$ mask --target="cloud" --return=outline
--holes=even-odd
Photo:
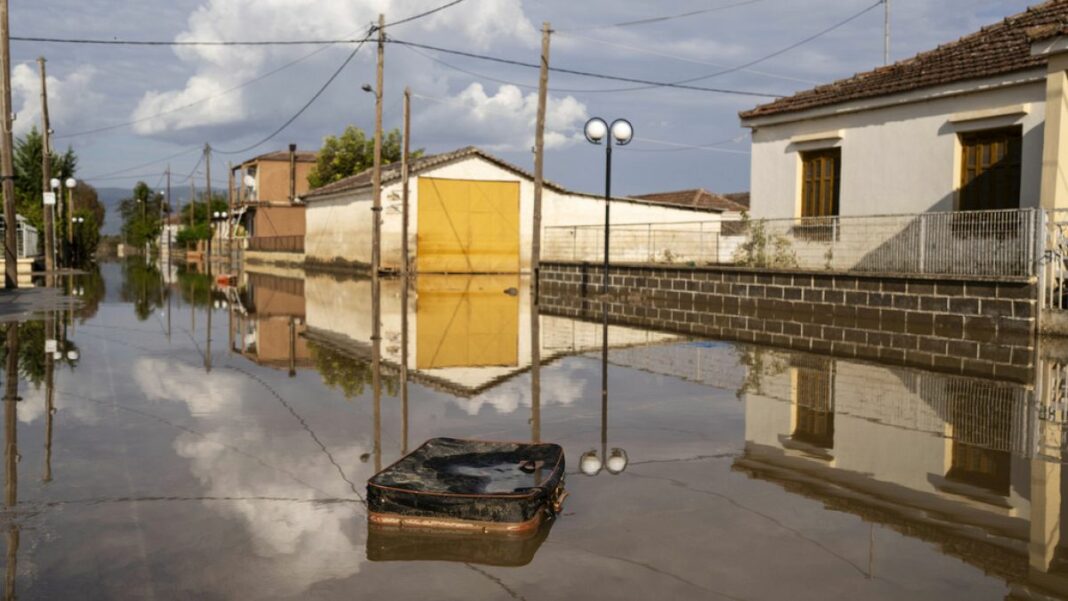
[[[78,122],[89,119],[103,102],[103,95],[93,90],[92,85],[97,70],[91,65],[80,65],[62,78],[49,74],[47,78],[49,115],[52,128],[57,130]],[[35,126],[41,130],[40,75],[36,64],[22,63],[15,66],[11,74],[12,92],[12,101],[17,117],[14,123],[14,133],[20,136]]]
[[[471,398],[449,397],[449,401],[453,402],[469,415],[478,415],[484,406],[491,406],[498,414],[511,414],[522,408],[528,408],[532,406],[529,378],[517,378]],[[545,408],[554,405],[570,406],[583,397],[584,377],[576,373],[583,370],[581,365],[563,363],[555,366],[554,370],[546,373],[542,382],[541,406]]]
[[[537,105],[537,95],[533,92],[524,96],[519,87],[502,84],[494,95],[488,95],[481,83],[472,83],[457,95],[448,99],[439,101],[437,105],[421,113],[416,123],[431,135],[448,131],[462,131],[469,143],[481,145],[491,150],[528,150],[533,144]],[[547,102],[545,144],[548,149],[562,148],[581,138],[580,128],[587,117],[587,107],[572,96],[560,97],[550,96]]]
[[[311,59],[264,84],[220,95],[236,85],[261,75],[270,68],[311,55],[316,49],[305,46],[257,47],[182,46],[175,49],[179,59],[194,70],[180,89],[145,91],[131,117],[143,121],[134,126],[135,133],[146,135],[269,119],[276,122],[291,114],[300,99],[308,98],[326,77],[337,53],[323,53],[322,60]],[[210,0],[190,14],[186,30],[176,36],[176,41],[347,39],[364,35],[381,10],[390,19],[413,15],[440,5],[439,0],[387,0],[376,3],[353,3],[346,0]],[[519,0],[474,0],[397,27],[396,37],[431,41],[436,33],[449,40],[463,39],[465,47],[484,50],[498,39],[532,46],[537,33],[523,14]],[[373,59],[372,45],[368,44],[356,59],[370,65]],[[390,59],[389,76],[402,72],[403,61],[394,62]],[[207,98],[212,100],[177,110]]]

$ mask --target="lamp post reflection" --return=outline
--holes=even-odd
[[[597,449],[592,449],[584,453],[580,458],[580,469],[586,476],[594,476],[598,474],[604,469],[614,475],[621,473],[626,469],[629,461],[626,451],[617,447],[608,450],[608,336],[607,301],[602,299],[602,334],[601,381],[601,448],[599,454]]]

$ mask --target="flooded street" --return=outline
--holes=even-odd
[[[600,599],[1068,599],[1060,429],[1062,385],[1054,369],[1030,382],[997,381],[612,325],[606,366],[602,364],[602,321],[545,314],[532,318],[528,282],[515,276],[423,276],[406,295],[396,279],[382,282],[380,400],[374,397],[371,281],[322,274],[248,273],[236,287],[214,287],[207,275],[113,262],[70,283],[80,307],[18,324],[18,402],[5,402],[7,505],[0,514],[5,599],[567,599],[585,591]],[[566,450],[568,492],[562,515],[531,536],[506,539],[369,530],[363,498],[367,479],[427,439],[441,437],[557,442]],[[44,357],[48,328],[59,333],[54,371]],[[592,476],[579,469],[591,449],[605,466]],[[532,360],[540,354],[540,393],[532,391]],[[532,345],[532,319],[537,319],[541,344]],[[607,402],[602,404],[602,369],[607,369]],[[407,401],[400,379],[408,371]]]

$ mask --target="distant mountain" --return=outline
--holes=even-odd
[[[96,188],[99,200],[105,206],[106,210],[105,222],[100,232],[105,235],[118,235],[121,231],[122,220],[118,208],[122,199],[131,196],[131,188],[98,187]]]

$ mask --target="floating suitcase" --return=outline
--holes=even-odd
[[[369,521],[374,525],[386,525],[404,528],[431,529],[439,528],[480,532],[521,533],[536,530],[544,519],[556,515],[566,494],[563,487],[565,463],[563,450],[559,445],[542,443],[496,442],[435,437],[372,477],[367,486]]]

